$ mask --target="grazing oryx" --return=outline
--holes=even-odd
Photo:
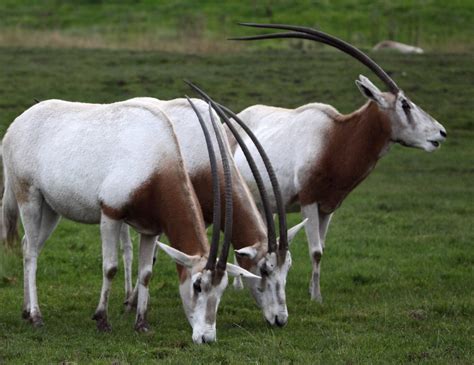
[[[373,48],[374,51],[385,50],[392,50],[397,51],[404,54],[420,54],[424,53],[423,49],[419,47],[414,46],[398,42],[389,40],[384,40],[375,45]]]
[[[291,255],[288,251],[288,244],[304,224],[298,224],[287,232],[283,208],[280,213],[283,217],[282,221],[284,225],[280,231],[280,236],[288,238],[277,243],[272,215],[269,207],[265,225],[246,184],[235,166],[232,158],[228,160],[232,171],[233,207],[233,227],[231,241],[240,264],[244,268],[262,277],[261,281],[250,279],[246,283],[269,324],[281,326],[286,325],[288,318],[285,290],[286,280],[291,263]],[[202,209],[204,219],[207,224],[212,223],[213,209],[213,201],[210,186],[212,176],[207,157],[207,152],[203,144],[196,143],[196,137],[199,132],[195,114],[186,99],[176,99],[167,101],[150,98],[133,98],[131,102],[141,103],[157,107],[168,116],[176,134],[187,171]],[[192,99],[195,106],[205,120],[209,126],[213,118],[218,120],[215,110],[207,114],[208,104],[198,99]],[[264,186],[260,184],[262,197],[265,206],[269,205]],[[132,307],[136,299],[136,290],[128,301],[128,310]],[[276,260],[280,252],[284,253],[285,260]],[[227,140],[225,138],[225,145],[231,155]],[[215,107],[218,112],[223,111]],[[127,265],[131,266],[131,259]],[[254,174],[260,175],[257,170]],[[276,194],[280,196],[279,190]]]
[[[176,261],[180,284],[180,292],[187,317],[193,329],[193,341],[198,343],[214,341],[216,313],[220,298],[228,282],[227,273],[258,279],[254,274],[233,265],[226,266],[227,244],[216,266],[217,243],[214,239],[210,253],[199,203],[186,171],[174,130],[166,115],[159,108],[132,102],[123,102],[103,105],[67,102],[59,100],[48,100],[35,105],[18,117],[9,128],[3,141],[3,153],[5,172],[5,192],[3,202],[3,212],[10,240],[15,230],[19,211],[25,232],[23,243],[24,277],[24,297],[23,316],[38,327],[42,322],[37,296],[36,281],[37,258],[45,242],[62,216],[78,222],[100,224],[103,260],[103,284],[99,304],[94,316],[99,330],[111,330],[107,318],[107,308],[111,282],[117,271],[117,246],[123,222],[135,228],[140,234],[138,306],[135,328],[140,331],[147,330],[146,313],[148,297],[148,287],[152,272],[152,260],[157,234],[166,233],[173,247],[160,244],[161,248]]]
[[[373,60],[356,48],[334,37],[310,28],[286,25],[242,24],[248,26],[291,30],[292,32],[233,38],[239,40],[249,40],[279,38],[296,38],[307,39],[328,44],[354,57],[374,72],[388,88],[389,92],[382,92],[365,77],[360,76],[356,84],[368,102],[359,109],[348,115],[340,114],[333,106],[317,103],[308,104],[295,109],[289,109],[260,105],[251,106],[238,115],[255,134],[267,152],[275,168],[280,183],[285,206],[288,212],[300,209],[303,216],[309,219],[306,229],[310,255],[313,267],[310,293],[313,300],[321,301],[320,284],[320,267],[326,233],[332,215],[346,197],[371,171],[379,160],[394,143],[423,149],[430,152],[438,148],[447,136],[444,127],[406,97],[403,92],[396,84]],[[235,163],[255,196],[256,192],[241,149],[233,142]],[[267,178],[265,186],[271,186]],[[261,167],[262,162],[257,160]]]

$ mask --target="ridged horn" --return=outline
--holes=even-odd
[[[209,254],[205,269],[215,271],[220,236],[221,214],[221,205],[220,184],[215,153],[212,145],[212,141],[208,130],[204,120],[194,104],[190,98],[187,95],[186,98],[195,112],[201,126],[205,139],[210,161],[212,180],[213,202],[214,209],[213,210],[213,229]]]
[[[232,40],[257,40],[283,38],[296,38],[312,40],[332,46],[353,57],[373,71],[386,85],[393,94],[397,94],[400,90],[400,89],[391,77],[373,60],[367,55],[357,48],[350,44],[338,38],[312,28],[291,25],[279,24],[238,23],[239,25],[251,27],[270,29],[280,29],[294,31],[289,33],[278,33],[272,34],[230,38]]]
[[[211,105],[209,102],[209,112],[212,125],[216,136],[221,156],[224,174],[225,184],[225,215],[224,240],[220,256],[217,265],[218,269],[225,270],[232,236],[233,212],[233,202],[232,179],[232,173],[230,169],[227,153],[227,149],[224,143],[219,127],[215,121]]]
[[[256,147],[262,159],[270,179],[276,203],[279,221],[279,231],[280,237],[278,246],[280,251],[288,251],[287,223],[286,220],[286,214],[280,188],[279,183],[270,160],[263,147],[255,135],[247,125],[232,111],[223,105],[219,104],[220,107],[245,131]]]
[[[252,173],[256,182],[261,198],[267,224],[268,242],[268,252],[275,252],[277,247],[275,228],[269,201],[267,193],[261,175],[251,154],[241,137],[221,107],[215,102],[203,91],[195,85],[190,82],[185,80],[188,85],[206,100],[223,120],[232,132],[248,162]]]

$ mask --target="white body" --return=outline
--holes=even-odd
[[[377,51],[382,50],[388,49],[389,50],[394,50],[404,54],[420,54],[424,53],[424,52],[422,48],[406,44],[399,42],[389,40],[385,40],[380,42],[373,47],[373,50]]]
[[[247,283],[257,303],[262,310],[266,321],[271,324],[284,325],[288,319],[285,289],[286,279],[291,263],[291,253],[287,254],[287,263],[281,267],[273,264],[276,256],[268,254],[266,229],[255,202],[245,182],[236,167],[229,151],[229,163],[233,172],[234,217],[244,216],[244,220],[234,219],[234,233],[232,242],[240,256],[249,259],[246,269],[257,275],[261,275],[261,267],[268,267],[265,285],[252,278],[248,279]],[[168,117],[172,124],[178,140],[187,171],[193,184],[203,175],[210,175],[210,169],[208,153],[204,143],[199,143],[203,137],[195,114],[186,99],[161,100],[153,98],[133,98],[129,102],[140,103],[160,108]],[[213,130],[209,118],[209,107],[204,101],[192,99],[194,103],[200,112],[207,125],[209,130]],[[289,242],[302,227],[301,223],[288,232]],[[238,240],[239,232],[250,232],[247,236],[247,240]],[[136,295],[136,291],[128,301],[130,306],[134,304]],[[226,144],[230,151],[224,131],[223,134]],[[219,121],[217,114],[213,111],[215,120]],[[216,157],[220,158],[219,152],[216,148]],[[131,259],[125,265],[131,267]],[[206,204],[201,199],[201,205]],[[126,277],[126,281],[132,279]],[[212,187],[208,186],[209,192]],[[266,168],[262,167],[261,172]]]
[[[325,137],[331,126],[331,119],[327,111],[337,113],[333,108],[324,104],[314,103],[305,105],[296,109],[286,109],[272,106],[258,105],[247,108],[238,115],[256,135],[267,153],[273,165],[282,189],[283,202],[289,211],[298,211],[298,205],[291,202],[302,188],[304,182],[308,164],[318,163],[318,157],[325,146]],[[237,148],[234,157],[240,171],[255,197],[259,195],[246,162],[241,149]],[[263,160],[259,158],[255,147],[251,146],[250,149],[259,167],[263,166]],[[263,175],[266,188],[271,192],[271,184],[267,174]],[[272,209],[276,213],[276,207],[274,199]],[[245,141],[250,141],[246,136]],[[284,140],[284,143],[277,143]],[[246,135],[242,131],[241,135]]]
[[[165,116],[158,109],[152,110],[144,108],[140,105],[126,102],[107,105],[100,105],[66,102],[58,100],[49,100],[34,106],[21,115],[10,127],[4,140],[5,150],[4,162],[14,185],[19,180],[26,181],[36,189],[40,190],[49,206],[60,215],[74,221],[86,223],[99,223],[101,215],[101,204],[104,203],[111,208],[118,209],[128,202],[132,193],[158,169],[166,169],[179,153],[172,128]]]
[[[227,284],[227,272],[219,273],[219,279],[207,284],[206,278],[212,273],[204,268],[208,253],[204,224],[194,192],[185,168],[174,131],[166,115],[155,106],[128,101],[106,105],[74,103],[57,100],[49,100],[33,106],[16,119],[9,128],[3,142],[3,153],[5,172],[4,218],[10,228],[15,224],[18,208],[25,231],[23,243],[25,279],[24,316],[37,326],[42,323],[36,292],[36,264],[39,253],[61,216],[79,222],[101,224],[103,263],[103,283],[100,301],[94,317],[100,330],[110,330],[107,320],[107,305],[111,282],[117,270],[117,247],[120,237],[124,237],[123,223],[127,223],[141,233],[140,247],[136,330],[147,330],[146,315],[149,283],[156,236],[163,232],[167,233],[174,248],[160,245],[180,266],[180,293],[195,293],[182,296],[184,306],[193,329],[193,340],[198,343],[215,341],[215,317],[220,298]],[[227,270],[232,274],[259,278],[241,269],[229,265]],[[197,293],[192,290],[199,278],[204,288]]]
[[[320,265],[327,229],[332,215],[346,197],[372,170],[380,157],[387,153],[391,145],[396,142],[403,145],[434,151],[447,136],[444,127],[404,96],[401,90],[397,95],[383,93],[365,77],[361,76],[355,83],[370,101],[358,110],[348,115],[343,115],[329,105],[317,103],[308,104],[295,109],[289,109],[260,105],[251,106],[237,114],[254,133],[266,151],[273,165],[280,184],[287,212],[301,211],[303,217],[309,219],[305,227],[308,240],[309,253],[312,260],[313,268],[310,290],[312,299],[321,301],[320,284]],[[258,193],[242,152],[235,142],[229,137],[235,152],[233,158],[255,197]],[[253,146],[249,147],[260,168],[264,164]],[[265,175],[265,187],[271,192],[271,183]],[[410,118],[402,107],[408,103]],[[242,135],[249,146],[249,139],[242,130]]]

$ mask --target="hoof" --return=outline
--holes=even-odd
[[[135,325],[135,330],[140,333],[145,333],[149,331],[150,329],[150,327],[147,321],[143,319],[139,320],[138,320]]]
[[[319,287],[320,286],[315,286],[314,287],[313,282],[311,282],[309,288],[309,293],[312,301],[322,303],[323,300],[322,299],[321,293]]]
[[[101,332],[111,332],[112,328],[110,324],[111,323],[108,323],[106,314],[103,312],[96,312],[92,318],[94,320],[96,320],[96,326],[98,331]]]
[[[37,314],[30,317],[29,320],[33,327],[38,328],[42,327],[44,325],[43,320],[41,316]]]
[[[108,321],[104,319],[102,320],[97,320],[96,325],[98,331],[103,332],[110,332],[112,331],[112,327],[111,326],[108,322]]]
[[[30,311],[26,309],[23,309],[22,314],[21,313],[22,318],[26,320],[30,320]]]
[[[311,293],[311,300],[319,303],[322,303],[323,301],[321,294],[315,294]]]

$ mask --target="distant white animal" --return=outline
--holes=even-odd
[[[291,32],[236,38],[242,40],[281,38],[300,38],[325,43],[339,49],[357,59],[375,73],[388,88],[389,92],[382,92],[363,75],[355,83],[368,102],[359,109],[347,115],[340,114],[334,107],[314,102],[295,109],[289,109],[255,104],[237,115],[252,130],[263,146],[274,166],[280,185],[287,212],[301,211],[302,216],[309,219],[306,228],[310,256],[312,260],[312,277],[310,285],[311,299],[322,301],[320,289],[320,268],[326,234],[332,214],[355,187],[366,178],[381,157],[387,153],[393,144],[419,148],[429,152],[437,149],[446,137],[446,130],[442,125],[407,98],[392,79],[372,60],[358,49],[332,36],[313,29],[289,25],[251,24],[244,23],[249,26],[291,30]],[[234,160],[254,195],[256,190],[242,152],[235,142],[231,142],[235,151]],[[252,152],[259,166],[263,165],[254,147]],[[266,178],[265,185],[270,186],[270,181]]]
[[[229,158],[229,164],[232,171],[233,208],[233,227],[231,241],[235,249],[240,264],[246,269],[262,277],[261,281],[253,279],[247,281],[246,283],[269,324],[281,326],[287,324],[288,316],[285,290],[286,280],[291,264],[291,257],[287,243],[277,241],[272,214],[268,207],[268,218],[264,223],[254,200],[234,163],[233,158]],[[201,131],[197,121],[197,117],[191,106],[185,99],[163,100],[142,97],[129,100],[129,102],[138,103],[148,106],[157,107],[167,115],[175,131],[187,171],[201,207],[206,224],[211,224],[213,216],[213,197],[211,187],[212,178],[206,146],[202,143],[198,143]],[[201,100],[193,99],[193,103],[207,125],[212,126],[208,109],[208,104]],[[286,242],[290,242],[304,224],[299,224],[287,231],[285,223],[280,235],[287,236]],[[128,300],[128,307],[130,310],[136,300],[136,290]],[[131,252],[131,242],[129,238],[122,240],[130,246],[124,245],[125,251]],[[268,199],[266,192],[259,190],[259,195],[264,194],[264,204]],[[280,252],[285,253],[283,262],[277,259]],[[125,263],[125,267],[131,267],[131,255]],[[227,140],[225,139],[225,145],[231,155]],[[214,119],[218,122],[218,117],[213,110]],[[225,191],[221,188],[222,200]],[[284,218],[284,209],[280,213]],[[272,227],[269,231],[266,227]],[[131,270],[127,268],[126,273]],[[267,171],[264,165],[263,169]]]
[[[36,280],[37,258],[45,242],[56,226],[61,216],[78,222],[100,224],[103,260],[103,284],[99,303],[94,316],[99,330],[111,330],[107,318],[107,305],[112,280],[117,271],[118,259],[117,246],[124,221],[140,233],[138,304],[135,328],[140,331],[148,330],[146,318],[148,287],[152,272],[153,252],[157,235],[164,233],[169,237],[172,247],[160,243],[161,248],[178,263],[181,296],[188,319],[193,329],[193,341],[198,343],[215,341],[216,335],[215,321],[218,304],[228,281],[227,273],[261,280],[256,275],[230,264],[226,266],[226,256],[223,255],[216,266],[217,242],[213,242],[210,255],[201,210],[182,159],[178,143],[170,121],[159,108],[140,103],[128,102],[101,105],[68,102],[59,100],[48,100],[35,105],[27,110],[10,125],[3,141],[5,188],[3,212],[9,239],[13,238],[19,211],[25,232],[23,240],[24,280],[24,297],[23,314],[35,327],[43,324],[37,297]],[[228,250],[229,241],[223,245]]]
[[[424,53],[424,52],[422,48],[406,44],[399,42],[388,40],[384,40],[375,45],[373,48],[374,51],[385,50],[394,50],[404,54],[420,54]]]
[[[0,193],[3,197],[4,186],[3,185],[3,148],[1,142],[0,143],[0,175],[1,173],[0,180]],[[4,228],[3,219],[0,219],[0,239],[1,241],[5,241],[6,237],[6,233]]]

